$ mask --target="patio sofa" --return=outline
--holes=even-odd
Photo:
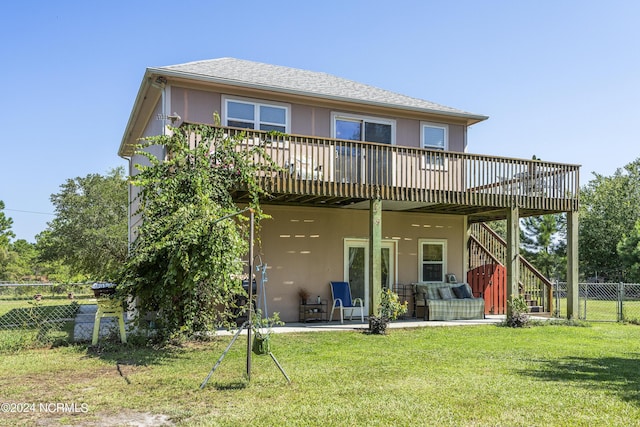
[[[413,283],[414,297],[414,312],[417,316],[417,311],[419,307],[424,307],[424,320],[459,320],[480,319],[484,319],[484,308],[485,306],[483,297],[474,297],[470,286],[466,283]]]

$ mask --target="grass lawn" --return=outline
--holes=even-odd
[[[288,384],[269,356],[253,356],[252,382],[244,380],[246,338],[239,338],[203,391],[198,388],[230,340],[223,336],[213,342],[160,351],[119,345],[98,349],[76,346],[3,354],[0,359],[0,402],[35,403],[35,410],[24,413],[0,413],[0,425],[124,425],[127,419],[156,416],[155,425],[168,418],[174,425],[197,426],[299,426],[531,426],[640,426],[640,326],[604,323],[585,327],[549,326],[515,330],[491,325],[391,330],[389,336],[372,336],[357,332],[331,332],[272,335],[274,353],[293,382]],[[38,404],[65,403],[84,409],[75,414],[41,411]]]

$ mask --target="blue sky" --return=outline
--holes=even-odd
[[[131,1],[89,2],[83,1],[37,2],[26,0],[6,4],[0,17],[0,66],[2,130],[0,137],[0,200],[4,201],[17,237],[33,241],[36,234],[44,230],[54,211],[49,199],[67,179],[94,173],[104,173],[125,163],[116,153],[145,68],[227,56],[328,73],[490,117],[469,130],[469,152],[521,158],[536,156],[544,160],[581,165],[581,185],[588,183],[593,172],[608,176],[640,156],[640,146],[635,130],[640,118],[640,1],[496,1],[326,0],[319,2],[289,1]]]

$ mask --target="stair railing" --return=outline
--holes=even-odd
[[[469,249],[469,270],[488,263],[506,264],[507,256],[507,245],[505,240],[492,229],[484,223],[476,223],[471,226]],[[519,255],[520,271],[520,276],[518,281],[520,293],[528,302],[532,311],[551,313],[553,304],[552,292],[553,286],[552,282],[523,257]]]

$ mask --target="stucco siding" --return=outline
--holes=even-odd
[[[214,92],[190,89],[174,86],[172,86],[171,93],[171,101],[170,114],[178,113],[183,121],[195,123],[214,124],[213,115],[215,113],[221,114],[221,97],[220,93]]]
[[[320,295],[322,299],[330,300],[329,280],[344,280],[344,242],[345,238],[367,239],[369,232],[369,213],[365,210],[308,208],[297,207],[263,206],[264,211],[273,218],[262,221],[260,233],[261,246],[256,248],[256,252],[268,266],[268,280],[267,285],[268,307],[270,312],[279,311],[284,321],[298,321],[298,289],[302,287],[310,291],[312,296]],[[447,271],[462,277],[464,257],[464,219],[458,216],[430,215],[384,211],[382,218],[382,239],[397,241],[397,283],[409,284],[418,280],[419,239],[447,239]]]
[[[291,118],[290,133],[298,135],[305,135],[328,138],[332,137],[331,114],[336,113],[384,119],[395,119],[396,127],[395,143],[400,146],[421,147],[420,134],[420,120],[415,119],[380,115],[376,115],[348,108],[328,108],[305,103],[287,102],[291,107]],[[177,113],[183,121],[198,123],[213,124],[213,113],[217,112],[222,115],[222,94],[218,92],[172,86],[171,91],[171,103],[168,114]],[[449,124],[449,150],[454,151],[464,152],[464,125]],[[228,90],[224,95],[234,97],[270,101],[257,94],[251,98],[245,91],[240,96]],[[286,102],[286,99],[276,99],[277,102]]]
[[[135,230],[141,221],[141,217],[137,212],[140,204],[138,197],[141,188],[134,186],[130,186],[130,203],[129,210],[130,214],[129,241],[132,242],[135,237]],[[163,133],[163,121],[159,119],[162,113],[162,105],[160,100],[156,105],[148,123],[143,133],[142,138],[159,135]],[[139,154],[134,154],[129,163],[129,175],[134,176],[138,174],[138,170],[135,165],[149,165],[149,161],[146,157]],[[164,157],[164,147],[157,145],[147,147],[147,151],[157,157]]]
[[[465,142],[465,130],[464,126],[456,125],[449,125],[449,151],[460,152],[465,152],[466,143]]]

